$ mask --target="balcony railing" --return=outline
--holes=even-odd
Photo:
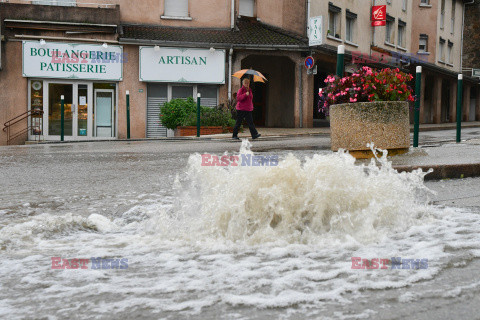
[[[105,1],[85,0],[0,0],[1,3],[7,3],[5,2],[12,3],[24,4],[43,5],[61,6],[84,7],[107,8],[114,8],[118,3],[105,3]]]

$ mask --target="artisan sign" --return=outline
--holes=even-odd
[[[194,49],[180,48],[162,48],[155,50],[154,47],[140,47],[140,81],[157,82],[197,83],[225,84],[225,50]]]
[[[101,80],[105,80],[122,81],[123,65],[125,58],[123,54],[123,48],[120,46],[109,46],[106,48],[101,45],[83,44],[58,43],[48,42],[43,45],[36,41],[23,41],[23,76],[28,77],[70,79]]]

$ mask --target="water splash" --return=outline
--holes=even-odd
[[[422,182],[426,172],[399,173],[394,170],[385,153],[381,158],[377,157],[367,165],[356,165],[354,157],[343,151],[326,155],[315,155],[302,161],[291,153],[276,166],[255,167],[251,166],[223,167],[202,166],[201,155],[193,155],[189,158],[186,178],[177,189],[179,201],[174,208],[175,216],[189,221],[187,234],[220,237],[234,241],[245,241],[249,243],[258,243],[282,240],[291,243],[308,243],[317,242],[327,235],[341,237],[350,236],[361,242],[374,241],[386,233],[404,230],[413,224],[416,219],[426,213],[429,191]],[[252,154],[249,141],[244,140],[239,154]]]

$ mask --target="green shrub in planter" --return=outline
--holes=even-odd
[[[196,103],[190,96],[187,100],[179,99],[174,99],[169,102],[165,103],[161,108],[160,120],[163,126],[167,127],[166,128],[174,130],[177,126],[181,126],[184,122],[187,116],[193,113],[196,113]]]
[[[213,126],[218,126],[227,127],[235,125],[235,120],[232,119],[230,112],[217,108],[205,107],[201,107],[201,111],[200,124],[202,127]],[[197,126],[197,117],[196,112],[187,115],[182,125],[185,126]]]

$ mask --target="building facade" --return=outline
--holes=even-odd
[[[462,56],[464,16],[466,1],[455,0],[376,0],[363,2],[347,0],[335,1],[310,1],[309,17],[323,17],[324,44],[314,47],[320,71],[315,78],[315,90],[323,86],[323,81],[328,74],[335,73],[335,56],[338,45],[344,45],[349,62],[346,71],[351,72],[363,64],[378,68],[387,67],[397,67],[406,72],[414,74],[416,66],[423,66],[420,117],[421,123],[456,122],[456,90],[458,74],[462,73]],[[466,75],[464,79],[464,99],[462,121],[480,121],[478,115],[478,81]],[[372,6],[386,5],[387,11],[385,26],[373,27],[371,19]],[[314,122],[321,122],[322,114],[315,114]]]
[[[269,82],[254,84],[254,119],[257,125],[271,127],[307,127],[328,125],[328,118],[317,110],[317,94],[327,75],[335,73],[337,47],[341,44],[346,48],[346,72],[352,72],[364,64],[379,68],[396,67],[413,74],[417,65],[422,65],[421,123],[455,122],[456,76],[462,72],[462,34],[466,0],[379,0],[365,1],[343,0],[146,0],[138,1],[116,0],[11,0],[0,2],[0,102],[0,124],[8,123],[9,130],[0,130],[0,145],[22,143],[27,140],[60,140],[62,95],[64,108],[65,140],[121,139],[127,137],[127,90],[130,98],[131,138],[156,138],[173,134],[161,125],[159,118],[161,104],[172,99],[201,95],[203,105],[213,106],[227,103],[240,86],[240,80],[230,76],[237,70],[251,68],[258,70],[267,76]],[[463,121],[480,120],[478,80],[465,74],[464,106]],[[372,28],[371,15],[372,5],[387,5],[386,26]],[[316,72],[306,72],[304,61],[310,54],[316,61]],[[321,44],[308,44],[313,29],[320,32]],[[316,16],[321,23],[314,27],[309,24]]]
[[[19,117],[9,124],[10,132],[0,131],[0,144],[17,144],[36,139],[40,131],[42,140],[60,140],[60,132],[62,95],[64,107],[65,140],[121,139],[127,137],[126,92],[129,91],[131,138],[156,138],[173,134],[159,122],[160,106],[167,101],[201,94],[203,105],[213,106],[226,103],[240,87],[240,80],[230,77],[232,73],[243,68],[254,68],[265,74],[269,82],[254,85],[255,121],[259,126],[282,127],[312,126],[313,104],[313,92],[304,89],[314,86],[312,79],[305,74],[303,63],[309,49],[306,34],[306,3],[293,0],[206,0],[202,1],[174,0],[147,0],[134,2],[123,0],[50,0],[34,1],[12,0],[7,3],[0,2],[2,42],[2,62],[0,74],[0,97],[3,102],[0,112],[0,124]]]

